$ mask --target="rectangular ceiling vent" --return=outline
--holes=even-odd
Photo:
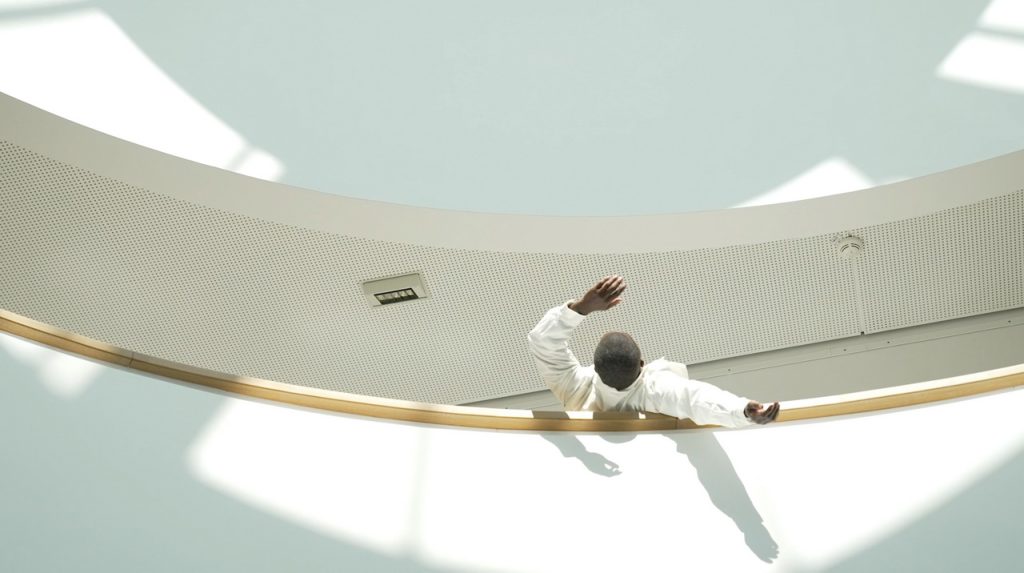
[[[423,298],[428,296],[420,273],[414,273],[394,277],[364,282],[363,291],[373,306],[379,306]]]

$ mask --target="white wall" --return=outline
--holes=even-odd
[[[0,90],[99,130],[175,154],[325,192],[412,205],[491,212],[560,215],[613,215],[710,210],[763,199],[841,192],[969,163],[1024,147],[1024,84],[1019,65],[1024,39],[1015,0],[960,0],[935,11],[927,0],[900,2],[671,3],[518,2],[513,5],[456,1],[370,3],[346,0],[287,3],[234,0],[150,3],[119,0],[0,0],[0,52],[19,56],[0,59]]]
[[[106,367],[96,369],[4,334],[0,338],[0,454],[5,464],[0,476],[1,571],[282,571],[605,571],[649,568],[696,571],[1006,571],[1015,569],[1023,503],[1017,491],[1024,476],[1024,427],[1018,422],[1024,391],[1016,390],[918,408],[752,429],[631,434],[544,434],[429,427],[317,412],[239,399]],[[82,388],[74,396],[52,391],[55,379],[78,376]]]

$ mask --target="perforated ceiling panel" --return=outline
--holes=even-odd
[[[973,315],[1021,306],[1024,300],[1024,190],[1011,194],[905,221],[865,228],[854,232],[865,239],[865,254],[857,263],[864,290],[866,330],[875,332]]]
[[[572,348],[586,362],[602,332],[621,329],[635,334],[648,360],[661,356],[692,363],[856,335],[863,329],[882,330],[1024,305],[1020,259],[1023,192],[924,217],[860,230],[867,243],[864,257],[853,264],[836,256],[832,235],[744,246],[653,254],[579,255],[493,252],[437,248],[329,234],[220,211],[150,192],[3,143],[0,147],[0,228],[0,307],[74,332],[146,354],[214,370],[327,389],[430,402],[460,403],[543,389],[526,348],[526,334],[547,309],[579,295],[602,275],[617,273],[628,278],[626,302],[611,312],[595,314],[580,327]],[[410,272],[422,272],[430,298],[372,308],[361,292],[361,281]],[[854,285],[859,279],[865,297],[862,302]]]

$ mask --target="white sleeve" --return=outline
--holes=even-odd
[[[673,416],[679,418],[688,418],[700,425],[717,425],[736,428],[754,424],[743,414],[749,400],[738,396],[705,382],[687,379],[676,376],[658,378],[652,383],[647,396],[646,410]]]
[[[584,316],[568,308],[568,302],[557,307],[550,309],[528,335],[530,349],[544,382],[567,408],[578,408],[574,396],[583,382],[580,364],[568,346],[573,330],[583,321]]]

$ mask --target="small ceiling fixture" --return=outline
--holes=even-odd
[[[847,235],[837,240],[838,253],[841,257],[851,261],[861,256],[864,246],[864,241],[859,237],[851,235]]]
[[[403,275],[364,282],[362,286],[365,294],[373,306],[380,306],[428,297],[421,275],[417,273]]]

